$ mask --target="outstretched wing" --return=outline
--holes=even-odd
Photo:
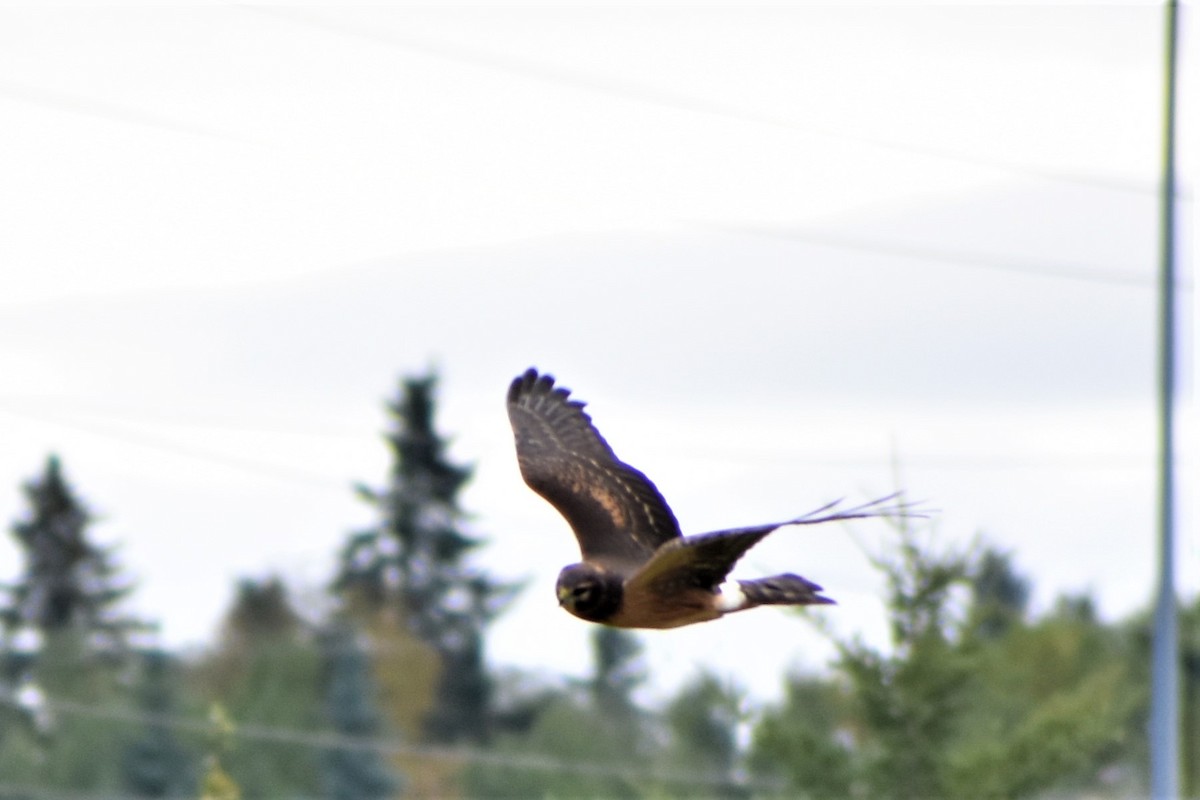
[[[632,596],[643,590],[664,597],[689,589],[715,590],[726,578],[736,563],[747,551],[780,525],[775,524],[751,528],[722,531],[681,538],[663,546],[626,583],[626,596]]]
[[[894,494],[848,509],[838,510],[841,501],[834,501],[803,516],[787,521],[715,532],[680,538],[665,545],[626,582],[626,594],[643,589],[663,596],[687,588],[714,589],[724,582],[737,561],[752,547],[779,527],[874,517],[921,517],[925,514],[903,501],[899,494]]]
[[[584,403],[570,399],[569,390],[555,387],[552,375],[540,375],[532,368],[511,382],[506,405],[514,433],[519,467],[525,482],[563,515],[575,533],[584,559],[616,568],[630,569],[647,561],[660,545],[681,538],[677,521],[656,487],[638,470],[620,461],[583,411]]]

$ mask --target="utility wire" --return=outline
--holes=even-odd
[[[303,486],[316,486],[345,492],[355,481],[342,481],[297,468],[180,444],[167,438],[132,430],[122,425],[99,425],[16,409],[0,400],[0,411],[54,425],[59,425],[124,443],[252,473]],[[1094,454],[1002,454],[976,455],[918,452],[905,454],[904,461],[911,466],[934,469],[1008,470],[1012,469],[1057,468],[1096,470],[1141,469],[1152,455],[1118,452]],[[794,453],[751,448],[703,447],[685,446],[676,447],[676,453],[690,452],[692,459],[710,458],[725,463],[736,462],[752,464],[785,463],[794,466],[846,467],[869,467],[889,463],[889,456],[851,456],[820,454],[798,455]],[[307,430],[277,431],[307,436]]]
[[[759,781],[743,782],[726,775],[691,771],[683,772],[641,769],[617,764],[602,764],[563,759],[551,756],[501,752],[467,747],[441,747],[412,744],[392,739],[348,736],[334,731],[309,731],[250,723],[236,723],[229,732],[234,738],[252,741],[279,743],[324,750],[363,751],[428,760],[530,771],[622,778],[626,780],[709,787],[725,787],[735,784],[750,790],[779,791],[784,788],[781,784]],[[187,733],[212,734],[215,725],[209,720],[172,714],[151,713],[130,709],[117,709],[66,700],[43,698],[38,704],[53,714],[108,720],[116,723],[164,727]],[[25,710],[24,705],[6,697],[0,699],[0,703]]]
[[[237,418],[165,411],[160,408],[147,408],[121,403],[104,402],[86,398],[51,394],[26,394],[8,393],[0,395],[0,409],[6,409],[18,414],[29,412],[45,416],[55,413],[113,420],[119,422],[155,425],[235,433],[271,434],[352,440],[360,440],[378,432],[373,428],[318,419],[305,420],[294,417],[290,419],[275,415]]]
[[[26,784],[9,783],[0,781],[0,800],[145,800],[145,795],[136,795],[126,792],[106,792],[76,791]],[[163,797],[159,800],[196,800],[195,795]],[[289,798],[289,800],[311,800],[307,798]]]
[[[242,9],[342,35],[367,40],[390,47],[397,47],[445,60],[482,67],[540,81],[678,110],[799,131],[829,139],[847,141],[924,158],[970,165],[979,168],[1012,173],[1047,181],[1072,183],[1113,191],[1154,194],[1155,187],[1109,177],[1042,168],[991,157],[872,137],[798,122],[785,117],[755,112],[717,101],[536,61],[420,37],[367,30],[357,26],[338,23],[274,6],[242,5]]]
[[[276,479],[303,485],[337,489],[345,491],[351,484],[306,470],[242,456],[233,455],[180,443],[134,430],[126,426],[107,424],[87,423],[10,407],[0,409],[11,415],[68,428],[138,446],[270,477]]]
[[[1141,288],[1153,288],[1157,286],[1155,274],[1094,267],[1049,261],[1019,261],[980,253],[896,242],[876,241],[808,228],[792,227],[771,227],[707,223],[702,226],[732,234],[800,242],[817,246],[877,254],[892,257],[1041,277],[1056,278]],[[1177,284],[1180,289],[1191,289],[1191,282],[1180,279]]]
[[[0,98],[99,119],[174,133],[217,139],[242,144],[258,144],[240,136],[188,122],[184,122],[162,115],[136,108],[44,88],[17,84],[7,81],[0,81]]]

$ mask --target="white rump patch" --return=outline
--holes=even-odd
[[[729,580],[719,586],[716,607],[723,614],[744,609],[747,605],[747,597],[737,580]]]

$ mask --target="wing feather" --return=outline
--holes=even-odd
[[[739,559],[752,547],[779,527],[820,524],[826,522],[878,517],[923,517],[926,513],[915,509],[897,493],[846,509],[839,509],[840,501],[831,502],[803,516],[787,521],[683,537],[664,544],[626,583],[626,592],[644,590],[664,595],[688,588],[715,589],[724,582]]]
[[[512,382],[506,402],[514,434],[519,467],[526,483],[560,512],[573,529],[585,560],[632,568],[645,562],[664,543],[681,538],[676,518],[657,489],[643,473],[619,460],[583,410],[583,402],[570,399],[569,390],[555,386],[552,375],[540,375],[532,367]]]
[[[632,594],[644,589],[655,594],[666,596],[688,589],[714,590],[724,581],[737,562],[747,551],[780,525],[769,525],[760,527],[716,532],[681,538],[663,545],[626,583],[626,594]]]

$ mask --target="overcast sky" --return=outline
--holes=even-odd
[[[559,568],[579,555],[563,521],[519,481],[503,400],[508,381],[530,364],[554,373],[584,401],[617,454],[652,476],[689,533],[792,517],[844,494],[857,501],[901,486],[942,511],[931,524],[939,543],[964,546],[982,533],[1034,578],[1039,609],[1061,592],[1091,591],[1111,617],[1146,606],[1155,581],[1154,327],[1162,24],[1156,5],[1005,6],[551,7],[0,9],[0,443],[0,515],[7,524],[25,511],[19,487],[55,451],[138,587],[132,603],[175,646],[207,641],[239,577],[280,573],[311,590],[323,585],[346,533],[373,519],[349,486],[385,478],[384,406],[403,374],[440,369],[439,424],[455,459],[477,465],[463,503],[488,545],[478,559],[500,578],[529,578],[528,588],[488,641],[493,663],[582,675],[588,668],[587,626],[556,608],[552,588]],[[708,664],[768,698],[785,668],[821,669],[831,649],[802,618],[770,609],[644,638],[660,693]],[[885,636],[880,582],[867,561],[896,538],[883,522],[779,531],[742,562],[740,576],[795,570],[822,584],[840,605],[822,613],[840,631]],[[1180,586],[1186,598],[1200,592],[1200,542],[1194,530],[1194,420],[1182,419]],[[1196,127],[1185,31],[1181,168],[1190,192]],[[1191,404],[1193,293],[1185,260],[1183,399]],[[0,541],[0,579],[19,570],[17,550]]]

